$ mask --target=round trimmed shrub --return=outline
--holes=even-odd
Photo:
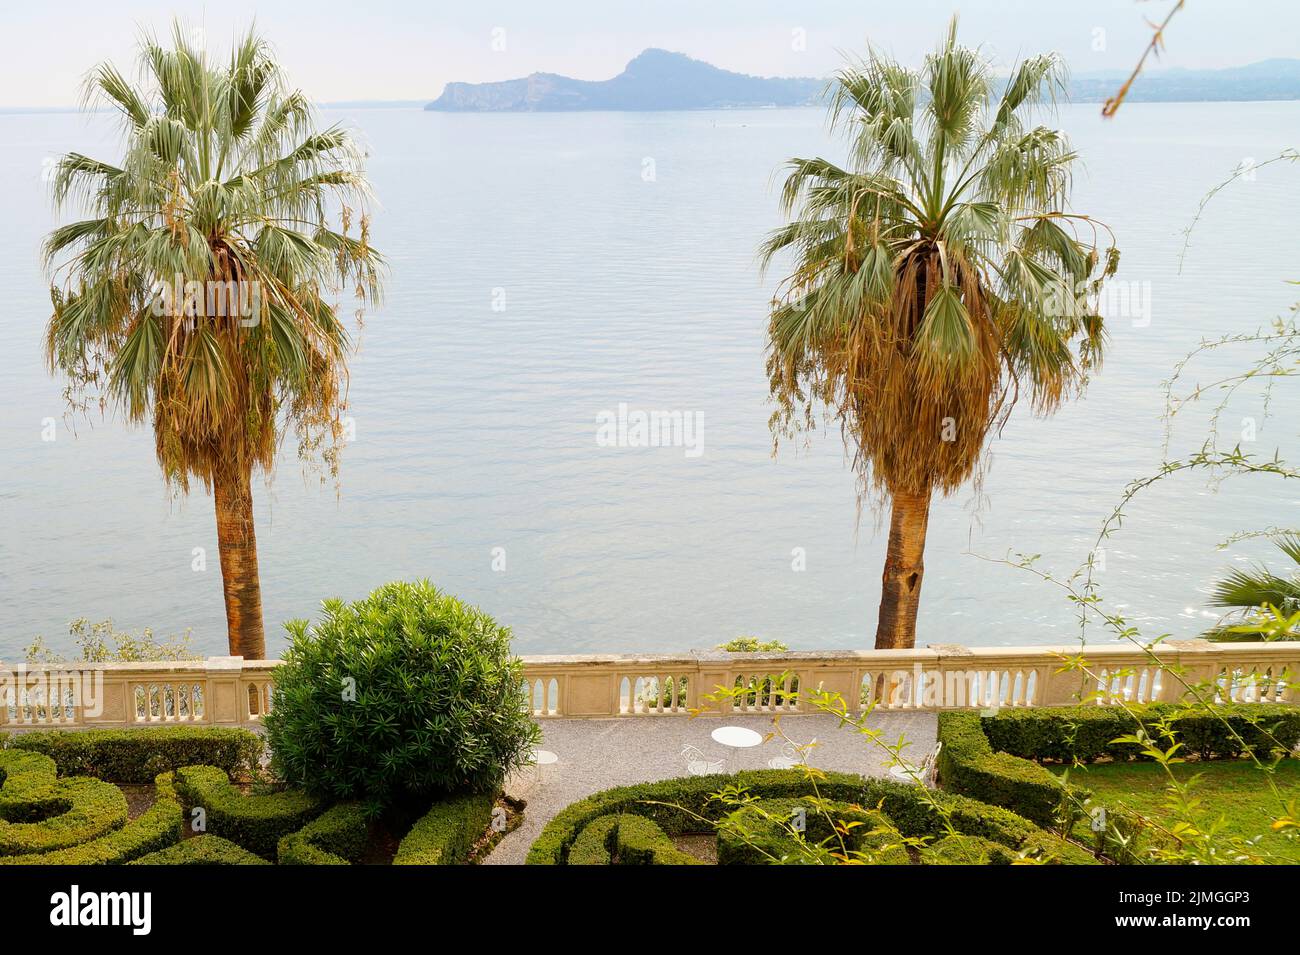
[[[264,720],[275,772],[288,782],[324,799],[365,801],[376,809],[422,802],[449,793],[494,791],[508,772],[526,764],[541,734],[523,704],[525,682],[521,662],[510,654],[510,631],[485,613],[422,582],[392,582],[353,604],[332,600],[324,603],[324,620],[310,629],[306,620],[287,623],[291,644],[275,674],[274,707]]]

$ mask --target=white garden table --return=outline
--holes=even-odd
[[[762,735],[753,730],[738,726],[722,726],[712,731],[711,738],[717,743],[727,748],[728,752],[728,763],[734,752],[760,745],[763,741]]]
[[[536,749],[533,755],[533,761],[535,768],[535,779],[540,783],[543,778],[543,766],[549,766],[558,763],[559,759],[557,754],[548,750]]]

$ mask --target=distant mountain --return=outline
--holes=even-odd
[[[619,111],[742,108],[810,105],[816,98],[826,81],[813,78],[765,78],[727,71],[679,53],[649,48],[628,63],[622,74],[605,81],[586,81],[550,73],[535,73],[525,78],[489,83],[448,83],[440,97],[424,108],[437,111],[474,112],[611,110]]]
[[[1244,66],[1212,70],[1194,70],[1179,68],[1145,71],[1135,82],[1126,100],[1133,102],[1300,100],[1300,59],[1271,59]],[[1070,85],[1071,100],[1075,102],[1103,102],[1117,91],[1128,76],[1122,72],[1076,74]]]
[[[502,112],[603,110],[674,110],[816,105],[826,80],[815,78],[757,77],[724,70],[682,54],[649,48],[627,64],[622,74],[605,81],[586,81],[551,73],[535,73],[525,78],[489,83],[448,83],[440,97],[425,106],[426,110],[457,112]],[[1127,98],[1131,102],[1300,100],[1300,59],[1272,59],[1240,67],[1212,70],[1170,69],[1145,71],[1135,82]],[[1103,102],[1120,88],[1128,74],[1115,71],[1074,74],[1069,85],[1071,102]]]

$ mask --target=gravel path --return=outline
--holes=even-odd
[[[567,805],[597,791],[624,785],[686,775],[681,749],[691,743],[715,759],[726,751],[710,739],[711,730],[721,725],[746,726],[764,735],[772,729],[770,716],[703,717],[696,719],[665,716],[610,719],[542,719],[543,748],[559,755],[559,763],[519,774],[507,782],[507,793],[528,801],[523,823],[495,848],[483,864],[522,864],[530,846],[547,822]],[[808,762],[823,769],[879,776],[886,774],[888,755],[849,728],[839,728],[835,718],[820,714],[782,716],[782,729],[795,742],[819,741]],[[911,744],[904,754],[918,763],[935,745],[936,718],[934,713],[882,712],[872,716],[870,724],[883,730],[883,740],[895,744],[901,737]],[[779,740],[736,752],[731,761],[731,770],[766,768],[768,759],[779,754]]]

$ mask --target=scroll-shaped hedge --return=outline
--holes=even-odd
[[[280,839],[277,851],[277,860],[280,865],[347,865],[359,861],[367,847],[370,826],[363,804],[351,802],[337,804],[301,829]]]
[[[800,839],[809,846],[823,845],[837,853],[842,846],[849,853],[862,853],[876,865],[909,865],[912,860],[900,838],[888,834],[896,831],[892,821],[883,813],[845,802],[823,801],[816,806],[805,799],[759,799],[730,813],[718,833],[717,848],[719,865],[753,865],[799,860],[802,854],[798,845]],[[800,827],[803,833],[797,836],[794,831]]]
[[[478,839],[485,833],[493,815],[495,795],[490,793],[459,796],[434,803],[429,812],[416,823],[402,840],[393,862],[394,865],[457,865],[465,862]]]
[[[669,836],[653,821],[643,816],[628,814],[602,816],[591,823],[580,833],[569,854],[569,865],[699,865],[701,861],[677,848]]]
[[[944,712],[939,714],[937,735],[942,746],[938,759],[939,776],[945,789],[1011,810],[1042,826],[1052,825],[1061,813],[1062,801],[1069,795],[1080,802],[1088,796],[1087,792],[1076,787],[1069,788],[1051,772],[1038,764],[1007,753],[995,751],[984,731],[979,713],[971,712]]]
[[[927,865],[990,865],[1011,864],[1016,860],[1016,854],[1005,846],[983,837],[960,834],[953,834],[933,842],[920,849],[920,862]]]
[[[172,846],[137,859],[129,864],[135,865],[270,865],[268,861],[236,844],[215,835],[205,834],[180,841]]]
[[[263,795],[246,795],[232,783],[224,770],[209,766],[186,766],[176,771],[175,784],[186,811],[193,817],[193,808],[198,807],[204,810],[205,832],[227,839],[266,859],[275,859],[280,839],[300,829],[324,809],[318,800],[299,790],[291,789]]]
[[[180,840],[183,810],[173,787],[173,773],[162,773],[155,780],[156,797],[153,805],[135,819],[128,822],[121,828],[97,839],[64,849],[43,853],[0,857],[0,864],[33,865],[119,865],[172,845]]]
[[[58,778],[55,761],[43,755],[13,750],[0,751],[0,856],[15,856],[53,852],[91,841],[122,827],[127,822],[128,806],[125,795],[115,786],[97,779],[80,777]]]
[[[755,770],[726,775],[686,777],[605,790],[568,805],[548,823],[529,850],[528,864],[566,864],[578,837],[588,825],[601,817],[629,813],[651,818],[668,836],[712,831],[708,820],[716,820],[734,808],[710,797],[727,786],[741,786],[757,798],[800,798],[811,793],[807,779],[797,770]],[[948,823],[961,833],[982,837],[1012,849],[1016,854],[1051,862],[1070,864],[1096,864],[1095,855],[1043,829],[1011,811],[951,793],[933,790],[922,793],[919,787],[889,780],[868,779],[850,774],[830,772],[817,782],[821,797],[882,810],[905,837],[938,839],[948,834]]]

